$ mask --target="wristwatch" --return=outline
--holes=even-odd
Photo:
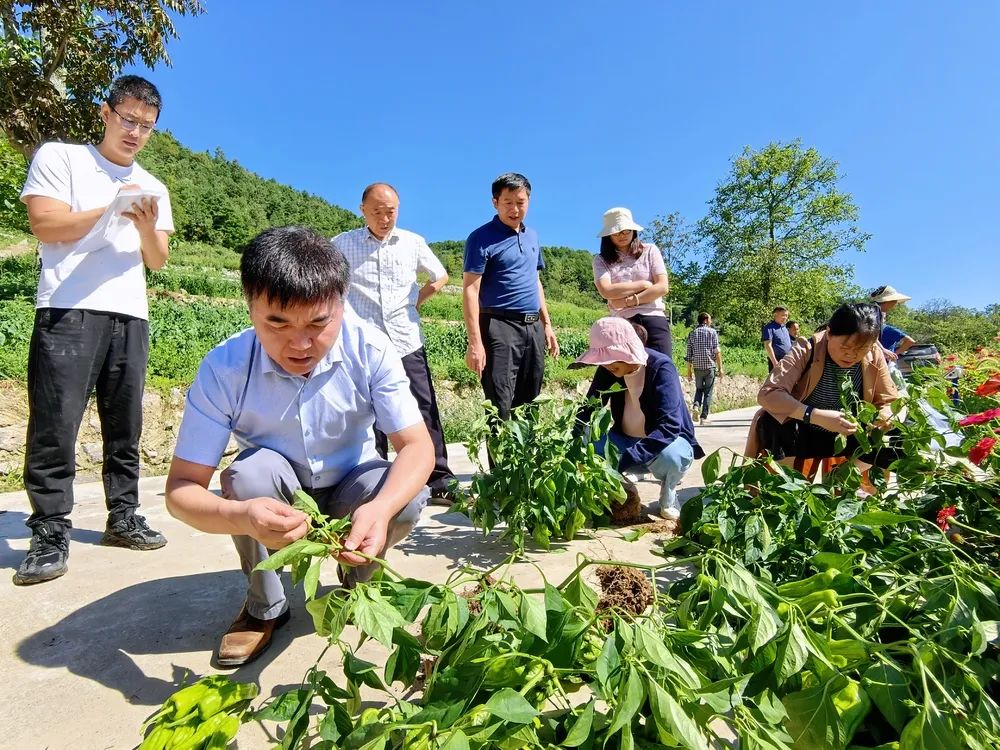
[[[811,418],[814,407],[810,405],[811,406],[806,406],[802,420],[804,424],[811,424]]]

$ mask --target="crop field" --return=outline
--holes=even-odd
[[[172,244],[170,262],[164,270],[147,273],[150,292],[150,352],[148,376],[149,386],[164,391],[177,387],[184,388],[192,381],[203,354],[221,341],[249,325],[238,279],[239,255],[235,251],[201,243],[179,242]],[[451,288],[428,301],[421,310],[428,359],[439,394],[447,440],[463,441],[473,421],[482,414],[481,395],[477,378],[464,364],[466,347],[459,289]],[[21,382],[26,378],[27,352],[33,316],[33,303],[37,280],[37,263],[28,236],[7,232],[0,240],[5,243],[26,242],[21,252],[0,258],[0,378]],[[584,387],[592,372],[568,369],[569,362],[585,350],[590,324],[605,313],[604,308],[586,307],[553,299],[548,303],[562,350],[560,358],[547,360],[545,378],[546,394],[560,396]],[[762,349],[724,346],[726,373],[747,378],[729,383],[722,381],[716,387],[716,411],[752,404],[753,391],[748,382],[766,377],[766,366]],[[675,327],[675,359],[681,372],[687,328]]]

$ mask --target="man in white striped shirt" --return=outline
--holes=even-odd
[[[410,390],[417,401],[435,446],[435,467],[428,481],[433,503],[451,505],[449,483],[456,478],[449,467],[439,411],[424,348],[418,311],[419,307],[446,284],[449,277],[444,267],[420,235],[396,227],[399,199],[396,189],[385,183],[374,183],[364,189],[360,210],[366,222],[366,227],[341,233],[332,239],[333,245],[345,255],[351,268],[351,282],[348,298],[350,305],[359,316],[385,332],[398,350],[410,382]],[[384,458],[388,450],[388,438],[376,430],[376,449]],[[430,280],[418,289],[417,276],[419,272],[426,272]]]

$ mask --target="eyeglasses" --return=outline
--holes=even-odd
[[[137,129],[143,134],[150,134],[155,128],[155,124],[151,125],[137,122],[122,115],[114,107],[109,105],[112,110],[119,118],[123,127],[127,132],[131,132]]]

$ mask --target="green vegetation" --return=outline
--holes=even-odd
[[[56,4],[47,0],[20,0],[0,5],[3,33],[0,55],[0,125],[7,140],[25,157],[45,140],[92,141],[103,128],[94,103],[103,99],[111,82],[127,67],[138,62],[151,69],[161,62],[171,62],[165,46],[178,36],[173,22],[177,16],[201,14],[200,0],[146,0],[138,6],[129,0],[102,0],[98,3],[81,0],[62,0]]]
[[[326,642],[299,684],[285,685],[249,709],[245,703],[258,686],[212,676],[233,705],[195,713],[192,693],[176,692],[153,717],[188,715],[189,719],[159,725],[176,733],[184,726],[201,727],[206,712],[230,719],[224,738],[243,721],[263,722],[285,749],[330,747],[434,750],[536,748],[741,748],[857,750],[995,748],[1000,731],[997,648],[1000,613],[998,507],[1000,458],[992,453],[1000,414],[1000,379],[995,362],[983,359],[962,392],[977,384],[977,396],[961,402],[962,410],[985,409],[950,425],[963,439],[946,453],[934,449],[941,436],[918,406],[925,399],[944,412],[951,407],[942,373],[932,370],[899,405],[912,416],[897,426],[904,448],[892,484],[873,475],[875,494],[859,493],[863,475],[850,461],[816,483],[770,459],[726,461],[718,451],[701,465],[705,488],[682,509],[683,535],[656,545],[657,564],[580,558],[562,581],[545,573],[550,534],[543,532],[530,562],[531,589],[511,574],[519,538],[511,532],[514,555],[488,570],[459,567],[442,584],[403,576],[384,561],[370,583],[320,592],[321,572],[342,549],[350,520],[325,518],[309,496],[297,492],[295,505],[313,518],[312,531],[257,566],[264,571],[290,567],[293,583],[300,583],[316,634]],[[544,486],[546,476],[581,487],[592,477],[593,465],[554,467],[552,450],[532,450],[528,432],[496,447],[528,462],[498,461],[506,479]],[[368,640],[380,643],[387,658],[368,662],[361,653]],[[497,502],[516,512],[520,487],[498,493]],[[553,539],[580,530],[573,521],[555,525]],[[330,651],[340,654],[343,670],[323,670]],[[951,459],[968,456],[983,472],[973,478],[968,467]],[[529,510],[560,508],[556,503],[523,502]],[[545,517],[532,525],[548,530],[554,519]],[[567,499],[580,503],[581,488]]]

